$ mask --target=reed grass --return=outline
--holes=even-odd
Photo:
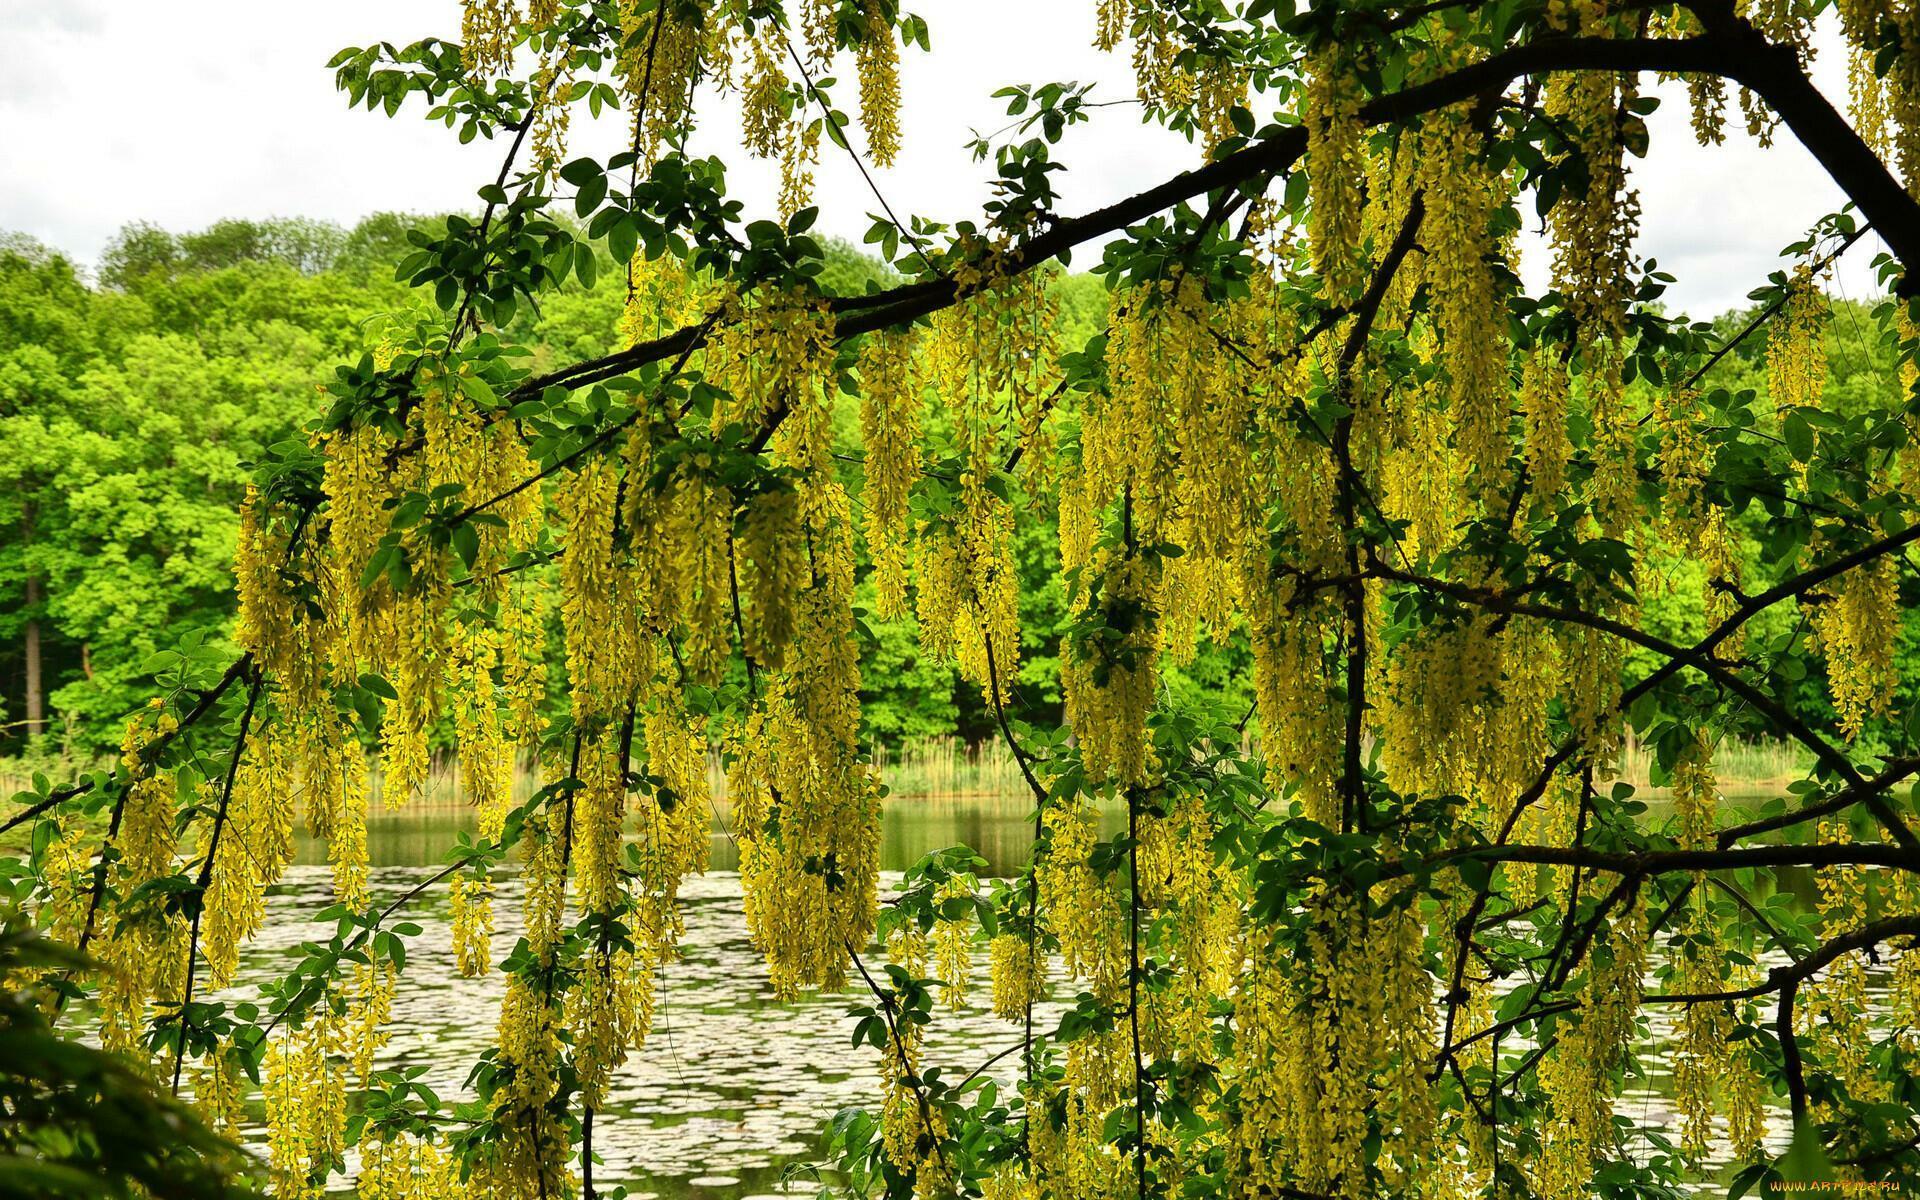
[[[1013,755],[997,740],[973,746],[954,736],[909,741],[891,747],[876,743],[867,749],[891,795],[903,799],[977,798],[1021,794],[1025,785]],[[1715,764],[1721,790],[1732,795],[1777,792],[1805,774],[1811,763],[1799,747],[1776,741],[1748,742],[1727,738],[1716,749]],[[31,787],[33,769],[65,779],[104,763],[28,763],[0,759],[0,801]],[[441,762],[431,773],[423,795],[413,798],[408,807],[455,807],[465,802],[457,772],[450,762]],[[1662,792],[1649,784],[1654,758],[1652,750],[1631,743],[1622,751],[1612,778],[1624,781],[1643,791]],[[726,800],[725,768],[717,753],[709,758],[709,776],[716,801]],[[540,786],[536,774],[523,767],[515,776],[515,799],[524,799]],[[379,795],[379,771],[370,769],[371,810],[385,811]]]
[[[1719,790],[1725,794],[1779,793],[1790,783],[1805,777],[1812,765],[1811,757],[1796,744],[1772,740],[1746,741],[1729,737],[1721,740],[1715,748],[1714,764]],[[1666,787],[1653,787],[1650,782],[1655,756],[1651,748],[1629,743],[1621,752],[1613,778],[1631,784],[1637,791],[1666,792]]]

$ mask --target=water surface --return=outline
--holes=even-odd
[[[636,1196],[738,1200],[817,1191],[803,1173],[783,1183],[790,1165],[812,1159],[825,1122],[842,1107],[875,1105],[882,1072],[874,1050],[850,1047],[849,1005],[866,1002],[864,991],[776,1002],[746,935],[735,852],[719,813],[715,826],[712,871],[688,881],[682,895],[686,926],[681,959],[660,969],[654,1033],[617,1076],[611,1103],[596,1121],[595,1144],[605,1161],[596,1178],[629,1183]],[[411,941],[382,1066],[425,1066],[427,1081],[445,1098],[466,1096],[466,1072],[494,1039],[500,978],[461,979],[453,965],[444,888],[433,888],[412,903],[404,915],[424,927]],[[1032,806],[1024,797],[922,798],[889,799],[883,824],[883,890],[898,884],[898,873],[930,850],[962,843],[988,859],[988,874],[1011,875],[1026,862],[1032,837]],[[296,959],[300,941],[332,932],[310,918],[332,901],[324,847],[302,838],[297,863],[271,894],[264,931],[243,957],[242,984],[274,979]],[[370,883],[378,904],[396,898],[435,870],[460,830],[473,828],[470,810],[438,807],[375,817],[369,821]],[[925,1062],[957,1080],[1019,1042],[1020,1030],[976,1006],[956,1014],[942,1010],[928,1032]],[[1616,1108],[1637,1127],[1676,1131],[1665,1056],[1645,1054],[1649,1074],[1629,1089]],[[504,954],[518,936],[519,880],[503,871],[496,883],[494,957]],[[1668,1044],[1670,1011],[1650,1006],[1651,1043]],[[1019,1055],[1012,1052],[984,1072],[1006,1083],[1018,1071]],[[982,1003],[988,995],[982,947],[972,994]],[[1060,1007],[1043,1007],[1035,1025],[1052,1029]],[[1773,1143],[1784,1147],[1784,1125],[1776,1121]],[[1779,883],[1798,893],[1804,883],[1788,878]]]
[[[786,1165],[815,1157],[819,1133],[835,1112],[851,1105],[874,1106],[882,1077],[876,1051],[850,1046],[849,1006],[871,999],[863,990],[777,1002],[745,929],[736,849],[717,820],[709,873],[688,880],[681,894],[685,921],[681,960],[660,968],[654,1032],[616,1078],[608,1108],[596,1118],[597,1181],[629,1183],[635,1196],[736,1198],[802,1194],[818,1188],[802,1176],[782,1185]],[[445,888],[435,887],[408,905],[403,915],[423,927],[409,942],[408,966],[398,989],[383,1067],[426,1066],[425,1080],[445,1099],[469,1095],[465,1074],[494,1039],[501,979],[459,977],[452,958]],[[899,872],[933,849],[966,843],[989,861],[988,874],[1012,874],[1026,862],[1032,838],[1032,805],[1020,797],[890,800],[883,826],[883,890],[899,885]],[[274,979],[297,959],[301,941],[330,936],[333,927],[311,919],[333,901],[324,845],[301,835],[295,864],[271,893],[263,931],[242,957],[241,985]],[[389,903],[435,871],[460,831],[474,829],[470,809],[436,808],[373,816],[369,821],[370,884],[375,904]],[[957,1080],[1020,1041],[1020,1029],[975,1006],[958,1013],[942,1010],[928,1032],[924,1062]],[[496,878],[494,956],[499,959],[519,936],[520,881],[505,871]],[[1013,1052],[985,1073],[1008,1082],[1019,1067]],[[982,946],[972,993],[983,1000],[989,994]],[[1041,1007],[1036,1024],[1052,1028],[1060,1006]]]

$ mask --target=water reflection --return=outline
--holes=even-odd
[[[851,994],[777,1002],[746,934],[737,864],[724,807],[716,812],[711,870],[685,887],[682,959],[661,969],[654,1034],[621,1073],[595,1131],[595,1146],[607,1163],[595,1175],[632,1184],[637,1197],[728,1199],[815,1191],[804,1179],[781,1188],[785,1164],[812,1155],[824,1123],[840,1108],[873,1103],[881,1075],[870,1051],[849,1048]],[[410,942],[408,967],[394,1005],[391,1040],[381,1066],[425,1066],[427,1082],[444,1097],[466,1096],[465,1073],[494,1038],[500,979],[461,979],[453,966],[445,889],[435,888],[410,905],[406,914],[423,928]],[[891,800],[882,842],[883,888],[898,884],[899,872],[933,849],[964,843],[989,861],[988,874],[1011,874],[1027,861],[1032,839],[1032,808],[1021,799],[971,798]],[[331,932],[311,918],[332,901],[324,844],[301,836],[295,865],[271,894],[264,932],[242,957],[242,987],[274,978],[297,957],[300,942]],[[431,873],[461,831],[473,830],[472,811],[455,807],[375,815],[369,821],[370,881],[376,904],[385,904]],[[936,1020],[927,1039],[927,1061],[958,1079],[1019,1040],[1018,1028],[976,1008]],[[507,951],[519,935],[519,881],[508,872],[497,881],[495,957]],[[1019,1067],[1016,1053],[985,1073],[1006,1082]],[[1048,1028],[1057,1020],[1059,1006],[1044,1006],[1036,1019]],[[982,952],[973,995],[989,992]],[[1109,833],[1124,821],[1114,812]]]
[[[1033,838],[1033,806],[1023,797],[907,797],[888,801],[882,828],[881,864],[885,870],[902,871],[932,850],[962,844],[972,847],[988,861],[988,874],[1011,875],[1026,864]],[[369,860],[373,867],[408,867],[442,863],[458,832],[475,830],[474,810],[458,805],[372,814],[368,820]],[[729,873],[738,869],[738,854],[730,838],[731,807],[720,802],[714,811],[710,870]],[[326,862],[325,845],[300,830],[296,836],[296,864],[317,865]],[[1105,813],[1109,836],[1125,823],[1122,812]]]
[[[596,1123],[596,1145],[606,1160],[601,1179],[628,1181],[639,1196],[725,1200],[812,1191],[818,1185],[780,1182],[785,1164],[812,1154],[822,1125],[841,1107],[874,1104],[880,1073],[871,1052],[848,1045],[847,995],[777,1002],[746,936],[735,854],[722,810],[716,812],[712,872],[686,886],[683,958],[662,969],[654,1035],[620,1074],[609,1108]],[[453,967],[444,889],[433,889],[410,906],[407,915],[424,928],[410,943],[409,966],[392,1013],[394,1034],[382,1065],[427,1067],[427,1081],[445,1097],[464,1096],[466,1071],[494,1037],[500,978],[461,979]],[[1022,797],[949,799],[903,798],[888,802],[883,843],[884,887],[927,851],[963,842],[981,851],[993,874],[1011,874],[1026,862],[1032,838],[1032,810]],[[303,838],[296,865],[271,895],[264,931],[243,957],[242,985],[273,979],[297,957],[299,942],[331,932],[310,919],[332,900],[323,847]],[[394,899],[429,873],[472,820],[468,809],[442,808],[376,816],[369,821],[370,879],[377,903]],[[929,1030],[926,1061],[958,1079],[1018,1041],[1018,1030],[979,1008],[939,1018]],[[1647,1074],[1621,1101],[1618,1111],[1641,1129],[1674,1125],[1669,1068],[1664,1054],[1646,1055]],[[506,872],[497,884],[495,958],[511,947],[518,934],[518,881]],[[1651,1045],[1669,1044],[1670,1012],[1651,1008]],[[1007,1082],[1018,1069],[1018,1054],[1007,1056],[985,1073]],[[1811,880],[1788,876],[1771,885],[1811,898]],[[1036,1024],[1052,1028],[1058,1005],[1042,1009]],[[1109,835],[1123,825],[1123,814],[1109,812]],[[972,994],[988,995],[983,966]],[[1511,1041],[1502,1051],[1525,1052]]]

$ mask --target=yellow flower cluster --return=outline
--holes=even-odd
[[[596,949],[587,956],[571,1016],[574,1063],[584,1105],[597,1110],[605,1105],[611,1078],[651,1029],[655,1004],[654,964],[642,953]]]
[[[715,8],[710,28],[703,30],[701,21],[688,19],[686,6],[662,3],[648,5],[627,0],[618,6],[622,36],[619,69],[621,92],[633,124],[632,143],[646,165],[655,162],[662,146],[689,120],[693,83],[701,70],[703,57],[718,57],[726,53],[726,38],[732,32],[726,8]]]
[[[1187,276],[1115,294],[1109,310],[1109,385],[1082,422],[1081,468],[1094,495],[1124,499],[1123,524],[1131,523],[1134,545],[1169,543],[1182,547],[1182,556],[1164,562],[1153,605],[1160,614],[1155,646],[1181,661],[1191,658],[1201,628],[1218,641],[1230,635],[1238,559],[1259,526],[1259,468],[1253,456],[1259,410],[1253,373],[1223,345],[1199,281]]]
[[[308,710],[329,699],[329,659],[335,649],[332,626],[300,618],[303,607],[289,589],[290,546],[286,533],[265,527],[258,491],[250,486],[241,508],[241,522],[236,544],[235,570],[238,599],[234,639],[241,648],[253,654],[261,666],[273,675],[295,705]]]
[[[304,732],[300,770],[309,793],[308,822],[310,829],[328,840],[327,853],[331,864],[335,899],[359,912],[368,904],[367,788],[366,783],[367,764],[356,737],[338,721],[328,721]]]
[[[498,606],[499,623],[500,693],[505,705],[503,730],[511,747],[528,748],[536,744],[543,725],[539,709],[546,693],[546,663],[545,588],[516,579],[503,593]],[[482,808],[480,830],[485,837],[498,837],[498,825],[490,820],[488,809]]]
[[[1725,134],[1726,86],[1724,78],[1708,75],[1689,76],[1687,81],[1691,111],[1691,122],[1697,140],[1702,146],[1723,144]]]
[[[484,879],[472,879],[464,875],[456,875],[450,886],[450,922],[457,968],[464,977],[477,977],[489,971],[491,955],[490,941],[494,926],[491,905],[491,882]]]
[[[915,605],[923,653],[936,660],[953,659],[964,677],[978,684],[991,701],[1004,701],[1017,675],[1021,640],[1018,617],[1018,580],[1012,556],[1014,517],[1011,505],[985,488],[970,472],[962,481],[964,524],[960,529],[926,523],[920,530],[916,542],[918,577]]]
[[[1269,787],[1296,797],[1308,817],[1330,827],[1338,824],[1337,780],[1340,739],[1340,713],[1326,701],[1336,684],[1338,664],[1328,650],[1330,629],[1337,628],[1340,620],[1323,605],[1297,607],[1291,603],[1290,587],[1274,582],[1272,570],[1263,556],[1250,556],[1245,592],[1248,597],[1248,623],[1255,668],[1255,692]]]
[[[1565,483],[1567,466],[1572,450],[1567,424],[1571,385],[1564,367],[1551,352],[1537,351],[1527,354],[1523,367],[1520,398],[1524,418],[1526,462],[1533,495],[1549,499],[1560,494]]]
[[[1624,651],[1618,640],[1589,629],[1575,630],[1563,628],[1555,630],[1553,635],[1564,676],[1562,691],[1570,724],[1585,742],[1592,760],[1601,761],[1618,746],[1622,732],[1616,702],[1621,692],[1621,669]],[[1619,616],[1622,607],[1618,599],[1596,598],[1590,609],[1602,615]]]
[[[1133,43],[1131,60],[1139,101],[1153,110],[1189,112],[1209,152],[1233,132],[1227,112],[1244,98],[1247,84],[1243,74],[1230,59],[1206,53],[1187,22],[1153,0],[1099,0],[1095,7],[1096,26],[1094,46],[1110,53],[1131,35]]]
[[[1106,51],[1113,51],[1127,35],[1131,0],[1096,0],[1096,32],[1094,43],[1097,48]]]
[[[1046,410],[1040,385],[1047,368],[1052,302],[1036,279],[1001,280],[998,275],[1005,247],[970,244],[984,259],[958,268],[954,280],[965,299],[938,316],[927,355],[927,378],[955,418],[954,438],[963,456],[958,502],[951,521],[924,521],[915,533],[919,584],[915,608],[925,655],[955,661],[964,677],[979,684],[991,699],[1004,700],[1018,673],[1021,646],[1017,571],[1013,556],[1014,513],[1006,476],[1014,454],[1025,454],[1028,464],[1045,457]]]
[[[1155,1057],[1212,1058],[1212,997],[1229,994],[1239,965],[1242,901],[1238,874],[1217,866],[1211,845],[1216,826],[1199,795],[1187,795],[1163,816],[1147,814],[1141,817],[1137,864],[1142,904],[1176,933],[1167,957],[1173,969],[1165,994],[1152,994],[1145,1038]]]
[[[1541,1061],[1537,1074],[1552,1110],[1539,1155],[1530,1172],[1532,1185],[1545,1200],[1568,1200],[1589,1195],[1592,1173],[1598,1158],[1614,1144],[1612,1101],[1617,1091],[1617,1078],[1635,1030],[1643,989],[1647,950],[1647,913],[1635,899],[1627,910],[1610,918],[1591,951],[1585,984],[1579,991],[1580,1009],[1561,1034],[1561,1053],[1549,1055]]]
[[[564,1194],[570,1185],[567,1164],[571,1142],[553,1106],[561,1049],[559,1024],[553,1004],[519,977],[510,980],[500,1011],[497,1055],[507,1074],[505,1086],[495,1101],[495,1116],[501,1132],[469,1166],[482,1178],[482,1191],[518,1200]]]
[[[742,138],[747,151],[761,158],[772,158],[781,155],[794,134],[788,123],[787,100],[788,83],[778,45],[772,39],[763,37],[752,40],[751,62],[742,97],[743,119]]]
[[[888,5],[881,0],[867,0],[864,10],[865,35],[856,48],[856,56],[860,94],[860,120],[867,137],[870,158],[878,167],[893,166],[900,145],[899,50],[891,24],[887,19]]]
[[[1505,309],[1497,300],[1492,258],[1495,252],[1490,225],[1495,209],[1505,200],[1501,179],[1488,168],[1483,140],[1465,111],[1448,110],[1429,119],[1423,126],[1418,160],[1423,178],[1426,213],[1422,240],[1442,363],[1450,380],[1448,400],[1461,457],[1478,472],[1482,487],[1500,488],[1511,443],[1508,430],[1509,380]]]
[[[1899,1045],[1910,1054],[1920,1049],[1920,947],[1909,945],[1893,953],[1889,1004],[1904,1032],[1899,1039]],[[1920,881],[1903,872],[1893,884],[1891,901],[1898,912],[1920,912]]]
[[[922,421],[922,384],[914,336],[910,332],[871,334],[860,351],[862,441],[865,449],[862,501],[866,514],[865,533],[869,554],[873,562],[878,615],[885,619],[897,618],[907,611],[906,593],[909,550],[909,496],[919,473],[919,443]]]
[[[678,933],[669,910],[686,876],[706,871],[710,849],[709,820],[712,804],[707,766],[707,735],[701,722],[687,713],[683,694],[664,688],[642,715],[641,726],[649,771],[664,783],[634,798],[633,808],[639,841],[632,847],[643,914],[651,914],[653,928]],[[671,938],[656,938],[654,949],[665,957]]]
[[[1799,1036],[1808,1043],[1843,1085],[1848,1096],[1867,1103],[1885,1102],[1890,1098],[1885,1080],[1877,1075],[1869,1060],[1876,1042],[1871,1019],[1867,955],[1857,951],[1844,955],[1802,987],[1794,1015]],[[1838,936],[1865,924],[1869,912],[1868,873],[1859,868],[1840,868],[1819,873],[1817,911],[1827,936]],[[1853,841],[1851,829],[1844,820],[1821,820],[1817,840],[1824,844],[1841,844]]]
[[[1049,804],[1044,819],[1048,835],[1047,850],[1038,865],[1040,908],[1058,940],[1064,967],[1070,979],[1089,981],[1096,996],[1110,1002],[1123,994],[1125,985],[1124,931],[1125,911],[1112,886],[1095,872],[1089,860],[1099,833],[1097,808],[1083,801]]]
[[[1594,72],[1556,75],[1545,84],[1546,108],[1550,116],[1569,127],[1588,171],[1585,192],[1562,196],[1549,215],[1554,252],[1553,269],[1555,286],[1565,298],[1583,346],[1606,341],[1617,345],[1625,335],[1625,313],[1632,281],[1632,242],[1639,228],[1637,195],[1628,189],[1619,111],[1632,99],[1633,77]],[[1622,21],[1607,0],[1569,0],[1555,8],[1568,31],[1590,36],[1609,36]]]
[[[360,1147],[361,1167],[356,1183],[356,1200],[455,1200],[467,1194],[458,1173],[457,1165],[439,1145],[421,1136],[403,1134],[394,1136],[363,1139]]]
[[[1251,1185],[1277,1192],[1303,1190],[1325,1195],[1368,1196],[1372,1108],[1383,1106],[1381,1128],[1393,1130],[1383,1158],[1406,1176],[1424,1172],[1431,1159],[1429,1139],[1434,1131],[1431,1086],[1424,1074],[1433,1057],[1432,979],[1424,967],[1423,932],[1415,919],[1404,913],[1374,924],[1365,919],[1361,897],[1323,891],[1308,900],[1309,937],[1299,970],[1289,968],[1290,951],[1281,945],[1260,945],[1237,992],[1235,1022],[1239,1032],[1231,1072],[1242,1093],[1242,1121],[1233,1132],[1235,1167]]]
[[[68,816],[51,821],[51,834],[44,855],[44,875],[47,897],[40,913],[50,937],[65,944],[77,944],[89,905],[92,886],[91,861],[95,846],[88,830],[78,821]]]
[[[312,1014],[302,1028],[281,1033],[271,1044],[265,1064],[263,1094],[274,1195],[280,1200],[306,1200],[322,1195],[316,1183],[344,1151],[344,1134],[348,1116],[348,1101],[341,1057],[348,1047],[340,1019],[329,1011]]]
[[[295,789],[294,762],[274,741],[259,738],[249,745],[235,778],[217,845],[212,848],[213,864],[204,901],[200,950],[212,985],[220,988],[230,982],[237,967],[240,945],[258,931],[265,916],[265,893],[293,859],[292,805],[287,801]]]
[[[1681,1118],[1681,1144],[1691,1155],[1705,1155],[1713,1144],[1716,1095],[1724,1111],[1730,1144],[1737,1157],[1750,1158],[1760,1153],[1763,1128],[1763,1084],[1745,1048],[1730,1044],[1736,1018],[1730,1003],[1687,1004],[1678,1015],[1673,1065],[1675,1095]],[[1683,923],[1686,936],[1673,941],[1675,991],[1693,994],[1727,989],[1729,967],[1723,934],[1716,926],[1699,877]],[[1715,843],[1718,791],[1711,746],[1703,732],[1674,765],[1670,786],[1681,825],[1679,842],[1685,848],[1711,848]]]
[[[1136,553],[1105,563],[1100,594],[1080,601],[1103,626],[1063,655],[1060,668],[1067,720],[1080,738],[1090,780],[1129,788],[1144,785],[1154,764],[1147,722],[1158,680],[1156,648],[1157,614],[1151,604],[1159,574],[1158,562]]]
[[[450,641],[446,676],[453,727],[459,752],[460,782],[468,802],[477,810],[477,822],[483,836],[497,837],[511,808],[515,759],[514,740],[509,735],[495,673],[508,639],[498,630],[476,622],[464,625]]]
[[[1011,933],[1002,933],[990,940],[989,957],[992,1007],[996,1016],[1009,1021],[1023,1021],[1033,1004],[1046,997],[1046,956],[1025,937]]]
[[[1307,114],[1308,138],[1306,161],[1313,218],[1309,231],[1312,262],[1329,299],[1339,301],[1361,283],[1365,267],[1360,245],[1365,169],[1364,131],[1359,118],[1360,101],[1354,84],[1355,66],[1351,55],[1335,47],[1310,52],[1304,65],[1305,83],[1302,111]]]
[[[519,20],[519,6],[515,0],[463,0],[462,33],[462,60],[467,70],[478,75],[497,74],[507,67],[515,40],[515,28]]]
[[[942,1000],[948,1007],[957,1010],[967,1007],[969,992],[969,976],[972,964],[973,925],[971,913],[950,920],[943,912],[936,920],[930,938],[935,976],[942,981]],[[935,905],[951,900],[972,899],[972,878],[956,874],[935,891]]]
[[[530,155],[534,171],[549,177],[553,176],[566,157],[572,110],[569,100],[574,84],[574,65],[565,42],[556,37],[539,40],[539,63],[531,79],[534,102]]]
[[[845,977],[847,948],[863,944],[875,921],[877,789],[858,749],[858,666],[853,623],[853,530],[848,496],[831,472],[831,325],[823,313],[807,308],[770,327],[768,341],[723,352],[723,377],[748,411],[765,411],[777,398],[789,411],[773,450],[798,476],[790,511],[747,526],[748,551],[759,557],[747,590],[762,596],[756,643],[789,629],[783,650],[770,662],[755,662],[758,706],[734,734],[729,777],[751,931],[768,959],[774,989],[785,996],[807,987],[838,987]],[[689,776],[704,756],[686,756]]]
[[[1710,452],[1701,425],[1698,395],[1688,392],[1664,392],[1656,397],[1652,416],[1662,435],[1658,462],[1665,493],[1663,511],[1665,539],[1676,552],[1690,557],[1704,566],[1702,598],[1709,625],[1716,625],[1732,613],[1734,600],[1728,587],[1739,585],[1741,565],[1724,509],[1708,504],[1703,487],[1710,467]],[[1741,638],[1737,634],[1728,647],[1736,649]]]
[[[566,551],[561,561],[561,610],[572,704],[576,718],[612,716],[650,671],[640,637],[632,574],[619,569],[612,537],[621,485],[620,474],[608,463],[596,459],[584,465],[555,490],[555,505],[564,529]]]
[[[883,1078],[882,1121],[884,1154],[896,1169],[917,1173],[918,1195],[940,1196],[945,1179],[944,1156],[936,1150],[936,1143],[947,1135],[945,1119],[932,1111],[917,1083],[923,1057],[924,1027],[918,1022],[900,1018],[896,1001],[890,999],[882,1003],[882,1019],[887,1026],[886,1044],[878,1065]],[[929,971],[929,938],[915,924],[894,929],[887,938],[888,961],[917,980]]]
[[[1832,582],[1829,600],[1813,609],[1812,624],[1815,640],[1827,660],[1829,689],[1842,728],[1849,737],[1857,737],[1869,718],[1890,713],[1899,681],[1894,659],[1901,614],[1896,563],[1884,559],[1847,571]]]
[[[350,1024],[345,1030],[346,1050],[359,1086],[364,1089],[368,1084],[377,1057],[391,1037],[387,1027],[396,993],[398,972],[393,960],[383,958],[357,965],[346,991]]]
[[[1704,849],[1714,846],[1719,795],[1711,745],[1703,732],[1695,735],[1694,743],[1674,764],[1669,781],[1675,810],[1680,818],[1680,843],[1683,848]]]
[[[1777,411],[1820,405],[1827,372],[1824,337],[1830,307],[1809,266],[1802,264],[1790,281],[1788,299],[1779,316],[1772,322],[1767,347],[1767,373],[1770,396]]]
[[[184,986],[188,929],[184,917],[166,914],[156,902],[135,910],[124,909],[117,917],[95,916],[93,951],[102,968],[103,985],[98,996],[101,1044],[108,1049],[144,1058],[140,1040],[150,1014],[160,1004],[179,999]],[[146,771],[136,752],[154,725],[137,718],[128,725],[122,745],[121,774],[127,780],[118,839],[111,844],[119,859],[109,869],[108,886],[115,896],[129,896],[145,884],[171,874],[177,845],[174,817],[175,781],[171,774]]]
[[[1498,622],[1484,615],[1453,624],[1434,626],[1401,644],[1385,669],[1382,760],[1396,785],[1415,795],[1464,795],[1471,803],[1468,815],[1497,830],[1508,814],[1494,807],[1525,789],[1552,743],[1546,717],[1549,703],[1563,682],[1557,670],[1557,649],[1546,628],[1531,622]]]

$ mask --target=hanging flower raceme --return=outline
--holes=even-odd
[[[879,616],[890,620],[906,612],[907,568],[910,554],[909,497],[918,476],[922,412],[920,364],[912,334],[883,333],[870,336],[861,349],[860,363],[862,394],[861,423],[864,458],[864,485],[861,498],[866,514],[865,532],[868,552],[874,563]]]
[[[1310,183],[1310,201],[1315,215],[1310,230],[1312,263],[1330,299],[1338,300],[1361,283],[1365,265],[1360,252],[1361,217],[1365,167],[1364,131],[1360,119],[1360,97],[1354,85],[1355,66],[1350,53],[1335,46],[1314,51],[1305,61],[1305,111],[1310,113],[1306,167]]]
[[[1478,473],[1480,485],[1498,496],[1511,443],[1508,428],[1509,391],[1505,313],[1497,298],[1492,224],[1495,211],[1505,200],[1503,178],[1488,168],[1483,142],[1469,112],[1450,110],[1430,118],[1422,129],[1421,165],[1426,214],[1421,230],[1441,360],[1449,378],[1448,405],[1462,459]]]
[[[900,146],[899,50],[890,18],[895,6],[888,0],[867,0],[864,10],[865,35],[856,47],[860,93],[860,119],[867,136],[869,154],[876,166],[889,167],[893,165]]]
[[[1153,766],[1147,723],[1157,678],[1156,613],[1152,600],[1160,571],[1157,557],[1130,551],[1111,558],[1089,582],[1089,592],[1081,602],[1079,624],[1061,668],[1068,720],[1082,740],[1089,775],[1094,781],[1132,788],[1146,784]]]
[[[1828,686],[1842,727],[1849,737],[1857,737],[1870,718],[1890,713],[1899,681],[1895,657],[1900,611],[1897,574],[1893,563],[1884,560],[1848,571],[1833,582],[1828,602],[1816,607],[1811,617],[1815,639],[1828,661]]]
[[[991,701],[1003,703],[1018,673],[1021,648],[1018,571],[1013,552],[1015,516],[1010,474],[1015,456],[1044,453],[1045,407],[1038,382],[1044,357],[1038,340],[1048,302],[1025,278],[1001,280],[1005,248],[965,243],[980,254],[956,270],[956,284],[968,297],[939,317],[926,356],[930,388],[956,416],[954,440],[960,455],[960,478],[938,489],[941,502],[915,531],[918,589],[915,607],[924,653],[956,662],[964,677],[978,684]]]
[[[1787,284],[1788,295],[1780,316],[1772,325],[1767,344],[1767,375],[1769,391],[1777,412],[1799,407],[1819,407],[1827,374],[1824,334],[1829,306],[1809,265],[1802,265]]]
[[[1540,1064],[1540,1083],[1552,1106],[1554,1121],[1547,1129],[1539,1159],[1531,1171],[1533,1185],[1542,1196],[1557,1199],[1588,1195],[1595,1165],[1611,1145],[1613,1118],[1611,1103],[1633,1034],[1643,991],[1647,944],[1647,912],[1631,893],[1605,923],[1600,942],[1592,952],[1577,1017],[1561,1036],[1569,1054],[1551,1056]]]
[[[177,1002],[184,985],[184,971],[189,934],[187,920],[152,899],[135,900],[143,887],[172,874],[178,839],[174,818],[175,780],[170,774],[151,771],[137,753],[152,725],[140,718],[130,722],[123,740],[120,768],[125,780],[118,837],[109,844],[118,861],[94,868],[108,870],[107,893],[119,899],[119,910],[96,913],[93,918],[94,953],[106,973],[99,995],[101,1043],[109,1049],[137,1054],[149,1014],[157,1003]],[[161,713],[156,722],[164,728],[173,718]]]

